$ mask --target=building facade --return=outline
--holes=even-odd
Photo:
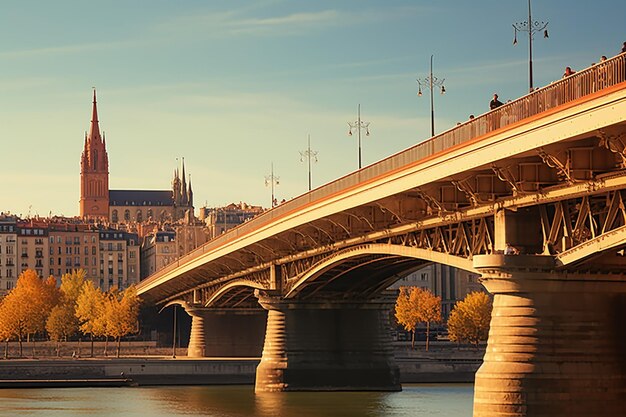
[[[205,222],[208,234],[211,239],[216,237],[225,232],[251,219],[265,210],[260,206],[252,206],[242,202],[238,204],[232,203],[223,207],[210,208],[204,207],[200,209],[200,219]]]
[[[0,214],[0,295],[2,295],[14,287],[18,276],[17,267],[17,219],[15,216]]]

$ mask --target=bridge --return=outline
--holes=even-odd
[[[621,415],[626,408],[626,335],[622,328],[626,318],[626,205],[626,57],[625,53],[540,89],[441,134],[291,200],[214,239],[141,282],[137,291],[145,301],[164,305],[180,303],[193,318],[189,356],[248,354],[263,356],[257,371],[256,391],[376,389],[385,390],[401,389],[389,342],[388,310],[391,302],[381,297],[382,291],[405,274],[428,263],[437,262],[481,274],[484,286],[495,296],[487,350],[475,383],[474,416],[588,416]],[[519,255],[504,255],[507,243],[521,250]]]

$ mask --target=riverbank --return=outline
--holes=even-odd
[[[36,345],[36,359],[14,359],[0,360],[0,388],[31,387],[121,386],[132,385],[152,386],[161,385],[219,385],[254,384],[259,358],[186,358],[186,349],[177,349],[177,358],[171,358],[172,348],[159,348],[150,342],[126,342],[123,352],[133,352],[120,358],[108,357],[93,358],[81,356],[90,353],[90,346],[84,342],[78,345],[66,344],[60,354],[76,356],[54,357],[56,345],[44,342]],[[458,347],[448,342],[434,342],[427,353],[423,345],[412,349],[409,343],[395,342],[394,352],[400,371],[400,383],[472,383],[476,372],[482,362],[484,346],[480,349]],[[95,344],[94,352],[102,354],[104,347],[103,342]],[[145,355],[145,351],[158,351],[158,355]],[[109,345],[109,355],[113,351]],[[29,348],[25,353],[33,353]]]
[[[10,388],[98,386],[128,386],[136,385],[147,386],[170,385],[217,385],[254,384],[259,358],[208,358],[204,359],[142,358],[114,358],[108,359],[10,360],[0,361],[0,388]],[[442,360],[406,358],[399,358],[397,362],[400,369],[401,383],[428,383],[473,382],[475,373],[481,362],[466,360]]]

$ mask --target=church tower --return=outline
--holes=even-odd
[[[101,136],[98,122],[96,98],[96,92],[94,88],[93,97],[93,104],[90,128],[85,137],[84,147],[81,159],[80,202],[80,216],[86,218],[103,218],[108,219],[109,215],[109,174],[108,157],[106,149],[106,142],[104,136]]]

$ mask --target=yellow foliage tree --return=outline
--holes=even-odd
[[[7,359],[8,355],[9,341],[14,337],[17,332],[13,325],[17,324],[13,321],[13,314],[9,309],[10,305],[6,302],[6,298],[0,302],[0,340],[4,341],[5,345],[4,354],[4,358]]]
[[[430,350],[429,349],[430,324],[441,322],[442,319],[441,314],[441,297],[433,295],[429,290],[422,290],[419,296],[419,316],[420,322],[426,323],[426,351]]]
[[[472,292],[466,296],[463,300],[457,302],[454,308],[451,312],[447,323],[450,340],[460,343],[468,342],[477,345],[481,341],[487,340],[488,336],[492,307],[492,302],[488,294],[481,292]]]
[[[39,333],[44,331],[47,319],[54,306],[58,303],[59,291],[56,287],[56,280],[52,276],[45,280],[39,278],[35,270],[26,270],[19,276],[15,288],[3,299],[3,312],[5,325],[10,333],[17,338],[19,344],[20,356],[23,356],[22,343],[26,335]],[[34,353],[34,336],[33,338],[33,355]]]
[[[429,350],[429,343],[430,323],[441,321],[441,298],[434,295],[428,290],[415,287],[401,287],[396,303],[395,312],[395,316],[399,324],[412,334],[412,348],[415,348],[415,333],[418,323],[426,323],[426,350]]]
[[[113,292],[108,298],[105,303],[105,311],[107,335],[113,337],[116,341],[116,357],[120,356],[121,337],[137,332],[138,328],[138,317],[140,300],[139,299],[135,287],[131,286],[122,293]]]
[[[105,305],[105,296],[100,289],[95,287],[91,281],[86,281],[77,299],[75,314],[80,323],[79,328],[82,333],[90,335],[91,347],[91,355],[93,358],[94,352],[94,337],[100,336],[105,334],[106,324],[104,319]]]
[[[46,326],[50,339],[57,342],[57,357],[59,354],[60,342],[75,334],[79,329],[79,322],[76,313],[77,301],[85,282],[86,271],[82,270],[75,270],[71,273],[65,274],[61,277],[60,298],[58,305],[51,310]]]

